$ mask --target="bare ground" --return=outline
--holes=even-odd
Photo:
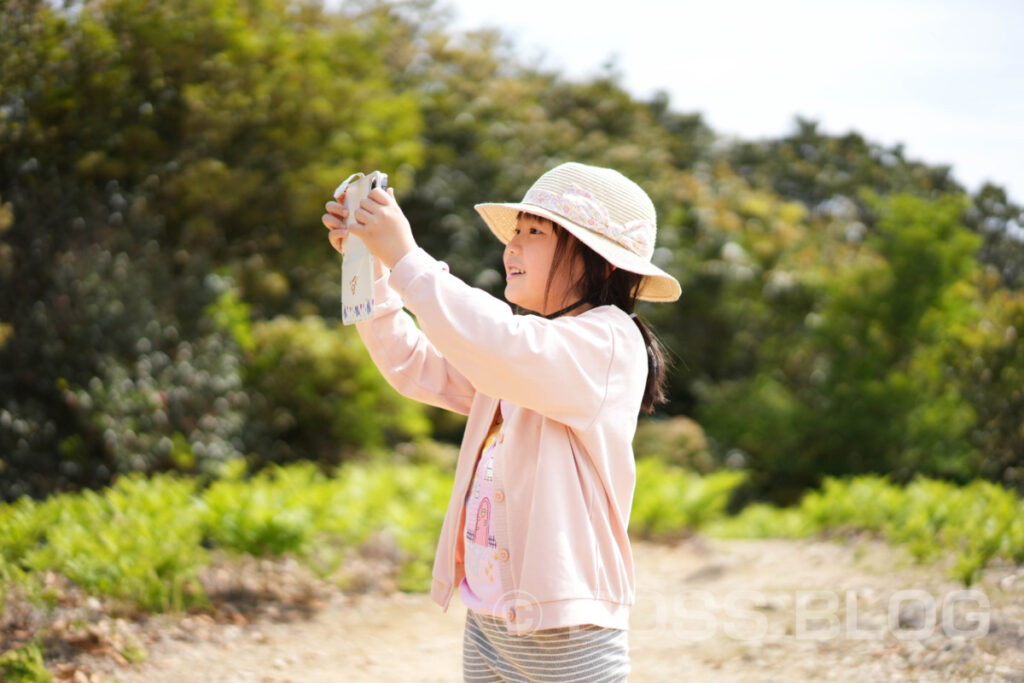
[[[990,567],[972,593],[945,576],[942,566],[916,566],[903,551],[876,540],[713,540],[697,536],[673,545],[634,543],[638,592],[630,629],[632,681],[696,680],[701,681],[936,681],[963,680],[1024,682],[1024,567]],[[125,664],[99,656],[89,665],[93,680],[136,682],[229,681],[291,682],[344,681],[457,681],[461,679],[461,643],[466,611],[456,596],[445,614],[423,594],[346,594],[333,590],[309,614],[271,613],[252,620],[241,618],[233,625],[195,616],[147,630],[148,657],[142,664]]]

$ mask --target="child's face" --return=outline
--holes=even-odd
[[[545,315],[564,307],[571,296],[567,268],[562,268],[551,280],[551,290],[548,294],[548,281],[558,237],[551,222],[525,213],[518,220],[515,234],[506,246],[503,257],[506,273],[505,298],[510,302],[528,310]]]

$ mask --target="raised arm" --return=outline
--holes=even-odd
[[[395,266],[389,281],[437,351],[479,391],[527,407],[575,428],[584,429],[594,420],[610,392],[622,389],[614,383],[644,381],[647,371],[641,336],[626,315],[617,309],[550,320],[531,315],[514,315],[507,304],[449,274],[446,264],[436,261],[420,248],[406,254]]]
[[[388,276],[385,271],[374,283],[374,296],[377,303],[372,319],[356,324],[357,330],[373,360],[387,381],[400,393],[412,399],[467,415],[476,392],[473,386],[432,344],[403,309],[401,299],[388,285]]]
[[[389,272],[384,265],[394,263],[399,254],[381,254],[375,260],[374,298],[377,303],[372,319],[357,324],[357,330],[376,365],[386,379],[399,393],[416,400],[467,415],[476,392],[471,383],[454,369],[422,333],[403,309],[401,299],[388,285]],[[351,226],[343,195],[326,204],[327,213],[323,215],[322,222],[329,231],[329,242],[341,254]],[[398,243],[405,243],[402,253],[415,247],[408,225],[394,201],[392,192],[384,193],[378,190],[378,197],[392,208],[392,222],[398,221],[404,239],[379,238],[386,246],[393,247]],[[382,206],[372,201],[373,206]]]

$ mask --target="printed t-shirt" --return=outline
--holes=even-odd
[[[499,574],[499,553],[495,539],[492,520],[494,501],[493,475],[496,453],[503,421],[502,411],[500,410],[484,441],[470,488],[465,500],[466,506],[463,534],[465,577],[459,585],[460,596],[464,604],[475,612],[496,616],[504,615],[502,596],[506,593]]]

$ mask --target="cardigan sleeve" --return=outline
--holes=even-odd
[[[480,392],[529,408],[574,428],[586,428],[595,419],[608,395],[616,349],[628,332],[610,323],[607,316],[585,314],[551,320],[533,315],[515,315],[507,304],[451,275],[444,264],[435,260],[420,248],[401,258],[391,275],[390,283],[416,318],[420,327],[441,355]],[[632,324],[630,331],[639,339],[639,334]],[[633,367],[630,362],[619,367]]]
[[[403,395],[418,401],[467,415],[476,392],[473,386],[433,345],[404,310],[399,296],[388,284],[388,274],[374,282],[374,297],[376,301],[372,318],[355,326],[372,359],[390,385]]]

